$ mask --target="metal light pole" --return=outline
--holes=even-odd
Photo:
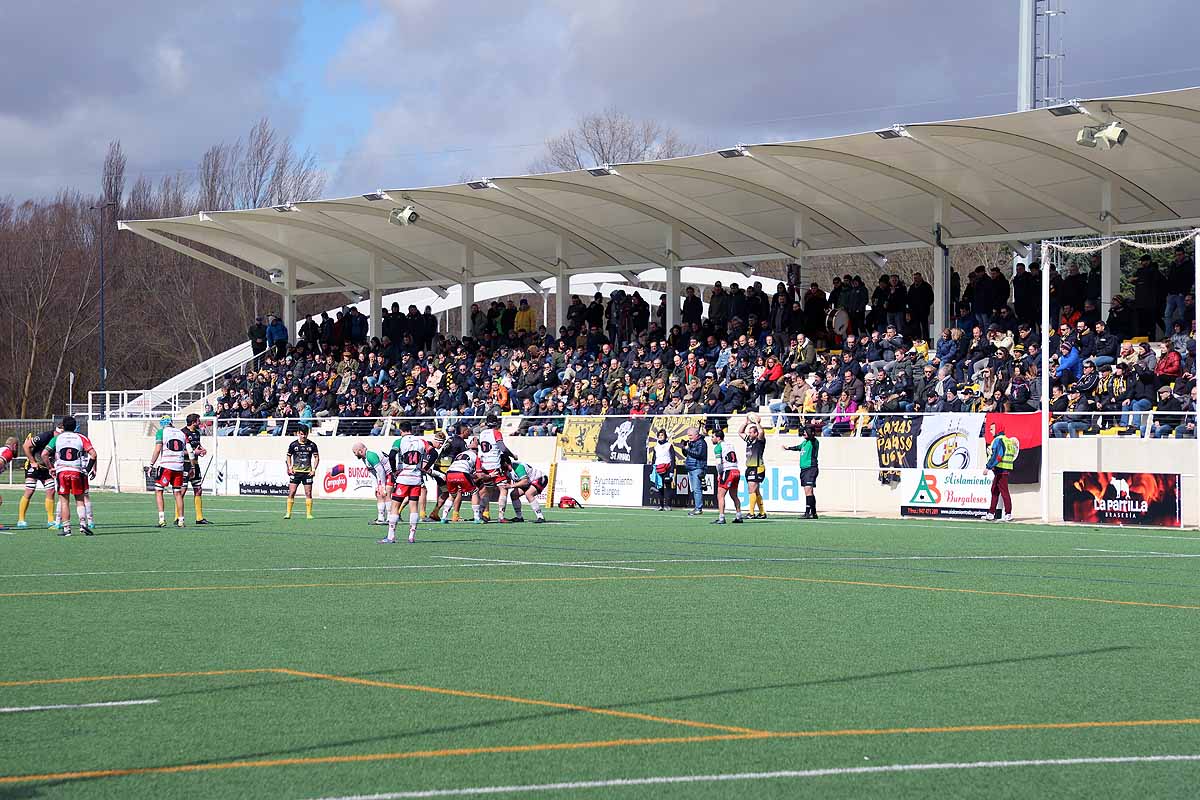
[[[105,286],[106,280],[104,234],[106,224],[105,209],[118,206],[116,202],[110,201],[97,206],[91,206],[90,210],[100,210],[99,239],[99,391],[104,392],[106,388],[106,352],[105,329]]]

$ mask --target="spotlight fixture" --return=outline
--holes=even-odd
[[[902,134],[894,128],[885,129],[876,131],[875,132],[879,138],[887,140],[901,138]]]
[[[389,213],[388,220],[392,224],[400,226],[407,226],[412,225],[419,221],[420,216],[412,205],[401,208],[395,208]]]
[[[289,204],[280,204],[272,207],[276,212],[281,213],[288,213],[293,212],[297,210],[293,205]]]
[[[1065,104],[1049,107],[1046,109],[1052,116],[1059,117],[1079,114],[1083,113],[1076,102],[1073,101]]]
[[[470,181],[465,185],[474,190],[480,190],[490,188],[491,185],[489,179],[480,179],[482,180]]]
[[[723,158],[728,158],[745,157],[749,155],[745,148],[739,145],[737,147],[719,150],[716,152]]]
[[[594,177],[601,177],[619,174],[611,167],[606,165],[599,167],[591,168],[586,171]]]
[[[361,195],[366,201],[377,202],[386,199],[386,195],[381,189],[375,192]]]
[[[1104,125],[1096,126],[1087,126],[1079,130],[1076,139],[1076,143],[1081,146],[1106,150],[1122,145],[1128,137],[1128,131],[1116,121]]]

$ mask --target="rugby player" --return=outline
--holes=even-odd
[[[412,423],[404,419],[398,426],[401,437],[395,440],[388,456],[394,475],[392,502],[388,517],[388,535],[378,542],[384,544],[396,543],[395,530],[401,514],[407,506],[409,519],[409,544],[414,543],[416,530],[420,517],[418,504],[424,487],[426,474],[437,454],[424,438],[413,435]]]
[[[71,515],[69,498],[74,498],[81,529],[85,536],[94,535],[85,508],[85,496],[87,492],[89,472],[94,475],[97,453],[88,438],[76,432],[76,419],[67,415],[62,422],[62,431],[49,441],[40,454],[44,467],[54,472],[59,498],[59,512],[62,525],[58,535],[66,537],[72,535],[70,523]]]
[[[36,491],[40,489],[45,490],[45,509],[47,517],[47,528],[58,528],[61,524],[56,521],[57,504],[55,499],[56,487],[50,472],[42,463],[40,457],[44,449],[53,438],[63,430],[60,426],[40,433],[27,435],[22,446],[26,460],[25,475],[25,489],[18,508],[18,528],[27,528],[26,515],[31,499]]]
[[[502,463],[505,474],[505,489],[500,500],[500,522],[505,522],[505,498],[511,496],[515,515],[511,521],[515,523],[525,522],[521,512],[521,498],[524,497],[529,503],[535,514],[535,523],[545,523],[542,507],[536,497],[545,490],[548,483],[547,476],[534,466],[514,460],[507,452],[502,457]]]
[[[164,493],[169,487],[172,491],[174,496],[175,526],[184,528],[184,478],[185,466],[190,457],[190,446],[184,432],[174,427],[171,417],[163,417],[159,422],[159,427],[155,435],[155,444],[150,462],[150,475],[154,480],[158,518],[157,528],[166,528]]]
[[[762,428],[757,414],[751,414],[740,430],[746,448],[745,471],[744,475],[749,498],[748,519],[767,519],[761,491],[761,486],[765,476],[764,454],[766,441],[766,434]]]
[[[17,449],[19,445],[16,437],[9,437],[0,449],[0,475],[10,466],[17,456]],[[3,499],[0,499],[1,504]]]
[[[319,465],[319,452],[316,444],[308,438],[309,430],[307,426],[301,424],[297,429],[297,439],[290,443],[286,457],[287,472],[289,476],[289,489],[287,497],[285,519],[291,519],[294,501],[298,486],[303,485],[305,490],[306,519],[313,520],[313,477]]]
[[[478,436],[478,452],[477,469],[474,479],[478,492],[482,518],[486,521],[490,519],[489,507],[494,497],[499,500],[499,489],[497,484],[502,478],[501,455],[507,451],[500,428],[502,420],[495,414],[488,414],[485,419],[485,426]]]
[[[654,469],[651,474],[651,482],[652,490],[657,492],[659,500],[658,511],[667,511],[669,507],[668,498],[669,489],[673,486],[674,470],[674,446],[670,441],[667,431],[664,427],[658,431],[657,442],[654,446]]]
[[[735,511],[734,524],[742,523],[743,519],[738,492],[740,477],[737,455],[733,447],[725,445],[723,431],[718,428],[712,434],[714,453],[717,461],[718,477],[716,489],[717,517],[711,524],[725,524],[725,504],[727,496],[731,498]]]
[[[207,525],[211,524],[204,516],[203,512],[202,495],[204,474],[200,464],[200,458],[206,455],[206,451],[201,442],[200,418],[199,414],[193,413],[187,416],[182,430],[190,450],[190,457],[185,464],[186,468],[185,482],[191,485],[194,502],[195,521],[197,525]]]
[[[352,448],[353,454],[367,466],[375,480],[375,493],[377,500],[377,518],[370,523],[373,525],[386,525],[392,487],[393,478],[389,460],[385,457],[374,451],[369,450],[363,442],[357,442]]]
[[[448,471],[456,456],[467,449],[465,440],[460,433],[467,426],[456,426],[448,437],[443,431],[436,431],[433,436],[434,444],[438,451],[432,475],[438,488],[438,493],[434,508],[429,514],[428,519],[433,522],[442,521],[444,507],[449,505],[451,493],[448,483]],[[459,521],[456,514],[453,521]]]
[[[446,470],[447,489],[449,497],[441,511],[440,520],[442,524],[460,520],[460,507],[464,495],[470,498],[475,524],[481,523],[477,490],[472,478],[476,469],[478,440],[472,435],[469,440],[463,442],[463,449],[456,453]],[[461,435],[457,434],[454,438],[462,439]],[[463,425],[460,431],[467,428]]]

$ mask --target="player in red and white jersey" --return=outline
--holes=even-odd
[[[483,519],[489,520],[489,505],[494,500],[499,500],[499,490],[496,484],[504,478],[501,457],[507,450],[500,427],[501,423],[499,416],[495,414],[488,414],[485,419],[485,425],[478,435],[478,450],[477,469],[474,479],[478,487]]]
[[[717,429],[712,434],[718,473],[716,491],[718,518],[711,524],[725,524],[725,498],[731,498],[735,509],[734,523],[743,523],[743,518],[738,491],[741,476],[738,457],[733,447],[725,443],[723,430]]]
[[[159,422],[159,427],[155,435],[155,445],[150,462],[150,475],[154,480],[158,518],[157,528],[166,528],[165,514],[164,491],[169,488],[174,492],[175,512],[175,525],[180,528],[184,528],[184,495],[185,465],[191,458],[192,451],[185,433],[174,426],[170,417],[163,417]]]
[[[402,420],[398,426],[401,436],[395,440],[388,456],[393,472],[393,490],[391,507],[388,518],[389,533],[379,544],[395,543],[395,530],[401,514],[407,505],[409,513],[409,543],[415,542],[415,535],[420,516],[420,506],[422,494],[425,488],[425,478],[436,456],[436,452],[424,438],[413,435],[412,423]]]
[[[62,432],[57,434],[42,451],[41,458],[46,467],[54,472],[59,498],[59,516],[62,526],[58,536],[71,536],[70,522],[71,518],[69,497],[74,498],[81,529],[86,536],[93,535],[87,515],[85,500],[88,489],[88,477],[95,467],[97,454],[90,440],[76,431],[77,423],[73,417],[67,415],[62,422]]]
[[[477,444],[477,438],[473,436],[464,442],[464,449],[454,454],[446,469],[446,490],[449,496],[441,510],[440,519],[441,523],[447,523],[452,519],[458,520],[462,500],[465,495],[471,500],[475,524],[482,523],[477,496],[477,487],[472,479],[477,467]]]
[[[9,437],[3,446],[0,446],[0,473],[7,469],[17,457],[19,444],[16,437]]]

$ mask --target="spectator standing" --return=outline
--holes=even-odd
[[[521,298],[515,320],[514,329],[519,333],[529,333],[534,331],[536,327],[536,317],[534,311],[530,307],[527,299]]]
[[[681,318],[684,326],[696,325],[700,325],[703,311],[703,307],[701,299],[697,296],[694,288],[690,286],[686,288],[684,300],[683,301]]]
[[[267,330],[263,323],[262,317],[256,317],[254,323],[247,331],[247,337],[251,345],[253,356],[257,357],[263,354],[266,350],[268,346],[267,341]]]
[[[684,446],[685,468],[688,474],[689,484],[693,498],[693,510],[689,512],[689,516],[700,516],[703,512],[703,498],[704,478],[708,462],[707,443],[697,427],[690,427],[687,431],[687,441]]]
[[[267,347],[274,349],[276,358],[281,358],[284,356],[288,342],[288,330],[279,317],[270,316],[265,336]]]
[[[1153,339],[1158,318],[1158,311],[1161,275],[1149,254],[1143,254],[1139,260],[1139,265],[1133,278],[1135,288],[1133,306],[1136,317],[1136,335]]]
[[[908,309],[919,331],[920,338],[929,339],[930,330],[929,325],[929,314],[934,302],[933,287],[925,281],[921,273],[914,273],[912,283],[908,290]]]
[[[1188,256],[1186,248],[1181,245],[1175,248],[1173,260],[1168,266],[1166,280],[1166,303],[1163,320],[1164,333],[1170,334],[1176,321],[1184,322],[1185,297],[1193,290],[1194,272],[1193,262]]]

